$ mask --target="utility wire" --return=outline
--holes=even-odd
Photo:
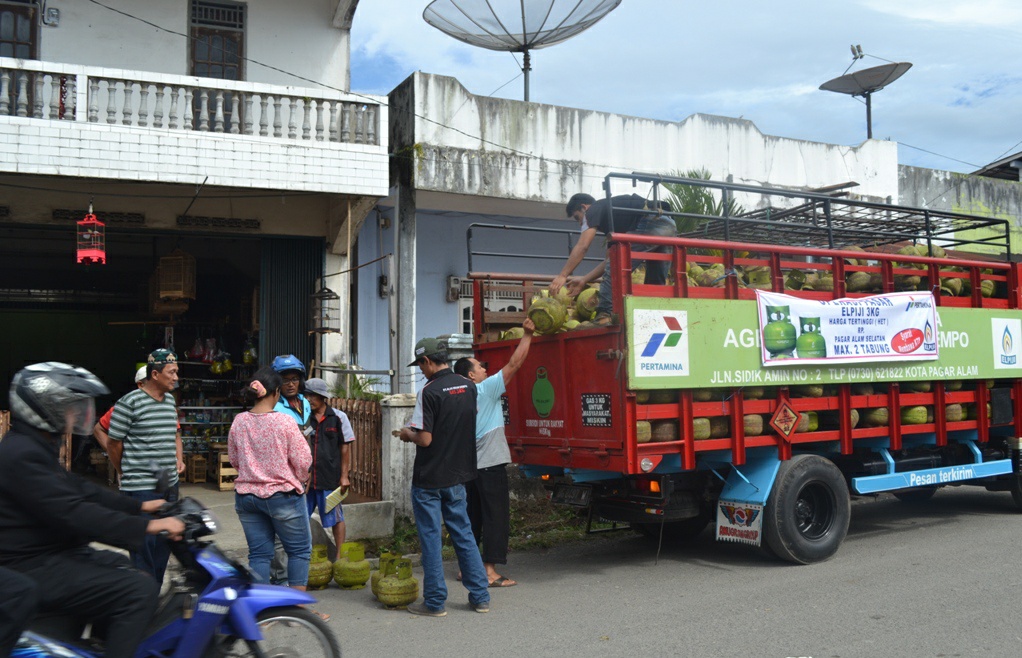
[[[382,102],[378,98],[339,88],[248,57],[241,56],[242,60],[320,87],[364,99],[373,103],[387,106],[395,112],[404,112],[404,110],[393,108],[386,101]],[[524,151],[486,139],[479,135],[475,135],[460,129],[417,113],[411,112],[413,116],[429,123],[514,154],[532,157],[534,153]],[[156,29],[185,38],[190,41],[198,40],[190,35],[164,27],[150,21],[105,4],[96,0],[87,0],[91,3],[115,13],[140,22]],[[550,162],[564,164],[580,164],[578,160],[551,159]],[[610,165],[590,162],[580,162],[595,167],[610,167]],[[390,154],[394,157],[408,157],[394,154]],[[593,177],[603,179],[602,175]],[[209,48],[215,48],[210,43]],[[223,51],[222,47],[218,50]]]
[[[898,144],[916,150],[957,162],[968,165],[978,169],[983,166],[948,156],[903,142],[899,141]]]
[[[385,101],[381,102],[378,98],[339,88],[251,58],[242,56],[241,58],[245,61],[317,86],[367,100],[375,104],[382,104],[397,112],[404,112],[404,110],[396,110]],[[415,112],[411,112],[412,116],[429,123],[514,154],[533,157],[534,153],[524,151],[489,140]],[[87,0],[91,3],[128,18],[142,23],[161,31],[176,35],[191,41],[198,39],[188,34],[167,28],[140,17],[110,6],[96,0]],[[902,142],[897,142],[916,150],[978,168],[978,165],[947,156]],[[610,168],[610,164],[560,159],[549,159],[551,163],[568,164],[582,164],[600,168]],[[388,153],[389,157],[412,160],[416,159],[411,156],[395,153]],[[892,61],[865,52],[863,55],[888,62]],[[582,175],[582,177],[602,180],[605,176],[593,175]],[[517,76],[497,89],[494,93],[515,80]]]

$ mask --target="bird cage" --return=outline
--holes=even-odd
[[[340,297],[333,291],[323,286],[318,292],[311,294],[311,315],[310,332],[317,333],[340,333]]]
[[[160,258],[158,271],[159,279],[159,298],[164,299],[196,299],[196,263],[195,258],[179,249],[176,249],[168,255]]]
[[[81,264],[106,264],[105,233],[105,224],[92,214],[90,205],[90,212],[81,220],[76,223],[77,237],[76,263]]]

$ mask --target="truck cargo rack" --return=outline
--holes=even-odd
[[[605,189],[610,190],[614,180],[624,180],[635,186],[641,183],[651,185],[649,197],[654,208],[663,199],[661,186],[666,183],[711,190],[720,195],[723,216],[696,214],[676,209],[661,212],[677,220],[685,217],[698,223],[698,229],[681,233],[681,237],[764,244],[780,244],[835,249],[854,245],[862,247],[907,242],[941,246],[945,249],[971,247],[1011,261],[1010,226],[1006,220],[980,217],[938,210],[924,209],[836,197],[822,193],[743,185],[725,182],[641,173],[623,174],[611,173],[605,179]],[[752,206],[731,216],[728,211],[746,206]]]
[[[535,339],[528,363],[539,363],[558,381],[554,411],[528,422],[513,408],[506,431],[514,460],[522,464],[638,474],[646,460],[684,470],[694,469],[700,454],[729,454],[733,465],[746,464],[748,450],[769,448],[784,460],[808,446],[830,445],[836,454],[846,455],[878,445],[895,452],[929,446],[941,448],[972,439],[984,447],[993,436],[1022,436],[1022,379],[954,376],[955,383],[897,368],[877,379],[872,392],[858,394],[849,383],[836,382],[824,396],[801,396],[792,386],[773,386],[765,397],[752,398],[741,382],[715,384],[712,400],[698,400],[694,388],[679,388],[668,402],[638,402],[638,391],[628,389],[625,364],[629,354],[624,323],[609,327],[589,328]],[[959,250],[943,258],[893,251],[879,236],[866,245],[856,238],[882,230],[882,217],[889,217],[898,230],[885,232],[887,243],[905,243],[908,236],[924,245],[993,246],[1002,258],[1011,253],[1006,221],[840,200],[846,216],[835,215],[835,199],[819,195],[693,180],[693,184],[749,194],[777,195],[800,200],[786,215],[761,207],[746,224],[805,228],[807,239],[779,238],[783,231],[764,236],[761,243],[613,234],[609,248],[614,313],[624,318],[626,298],[755,300],[757,288],[821,301],[902,291],[910,278],[914,290],[932,292],[937,307],[1018,311],[1022,306],[1019,265]],[[549,282],[546,276],[471,272],[475,293],[474,336],[477,356],[493,373],[509,358],[517,341],[500,341],[502,331],[521,323],[526,313],[501,314],[488,311],[482,301],[491,289],[516,290],[527,308],[529,297]],[[769,418],[784,400],[799,413],[826,412],[840,421],[783,437],[768,428],[761,434],[746,434],[742,422],[749,413]],[[638,421],[676,421],[677,439],[637,443],[635,427]],[[577,408],[584,395],[607,391],[598,401],[615,420],[612,428],[585,418]],[[670,274],[666,285],[645,284],[632,276],[635,269],[651,261],[669,262]],[[848,419],[851,409],[887,409],[889,422],[881,427],[853,426]],[[704,439],[694,439],[693,422],[697,417],[726,419],[727,432]],[[508,398],[529,405],[536,373],[520,374],[509,388]],[[934,418],[923,424],[901,423],[902,406],[927,406]],[[741,235],[742,218],[716,218],[716,228]],[[792,273],[829,284],[792,290]],[[752,287],[741,274],[755,268],[767,273],[766,282]],[[947,230],[996,231],[996,238],[963,238]],[[970,412],[962,421],[946,412],[953,404]],[[854,246],[860,250],[803,246],[806,241],[816,244]],[[931,380],[928,390],[915,390],[906,382]],[[658,252],[632,250],[638,244],[658,246]],[[697,281],[696,268],[716,274]],[[632,175],[623,177],[640,181],[656,177]]]

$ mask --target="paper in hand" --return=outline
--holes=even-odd
[[[326,508],[325,513],[329,513],[343,501],[348,496],[348,488],[343,487],[339,487],[326,496]]]

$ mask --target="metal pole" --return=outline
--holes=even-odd
[[[867,91],[864,95],[866,102],[867,131],[867,138],[871,140],[873,136],[872,131],[871,108],[871,93]]]
[[[529,83],[531,67],[531,57],[528,50],[524,50],[523,66],[524,78],[524,98],[525,102],[529,102],[530,98],[530,88]]]

